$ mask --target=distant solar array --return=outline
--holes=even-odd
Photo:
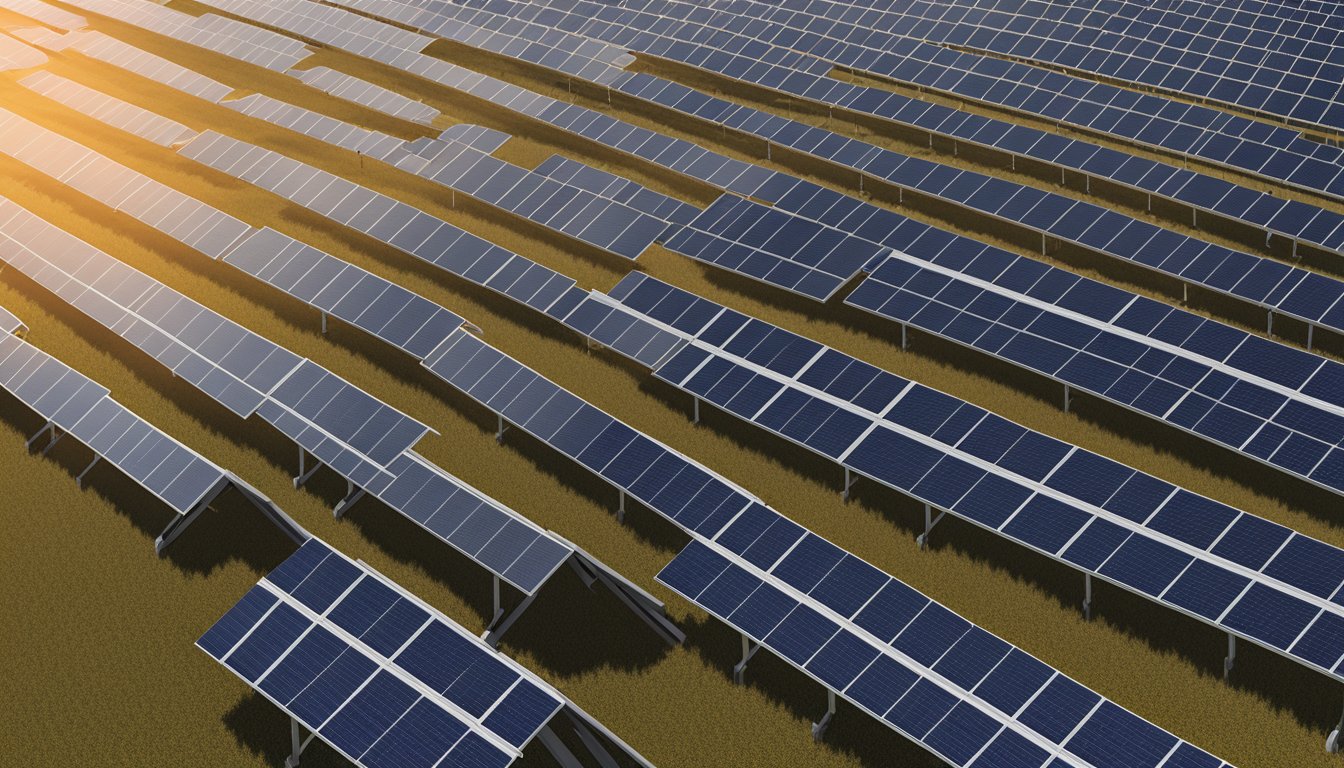
[[[221,102],[221,105],[249,116],[266,121],[343,148],[378,159],[384,159],[399,151],[404,143],[401,139],[376,131],[368,130],[323,114],[302,108],[260,93],[254,93],[238,99]]]
[[[178,516],[156,540],[156,550],[163,551],[218,495],[234,487],[290,535],[300,541],[307,536],[271,500],[233,474],[216,465],[113,400],[108,390],[45,352],[11,334],[18,319],[0,307],[0,319],[9,331],[0,336],[0,386],[47,421],[45,427],[28,442],[30,446],[47,430],[52,434],[44,449],[49,450],[62,436],[70,435],[94,452],[96,458],[77,478],[80,483],[98,461],[105,461],[175,511]]]
[[[212,132],[207,132],[181,149],[182,155],[263,188],[467,280],[497,292],[540,311],[547,311],[576,289],[574,280],[489,242],[404,203],[279,154]]]
[[[741,489],[593,407],[472,336],[458,330],[425,364],[431,371],[515,425],[569,457],[688,532],[694,540],[659,576],[659,580],[902,734],[953,764],[990,768],[1015,755],[1020,765],[1124,766],[1156,766],[1173,753],[1198,765],[1222,766],[1222,762],[1116,706],[868,564],[783,517]]]
[[[483,153],[491,154],[499,149],[512,138],[510,134],[483,126],[466,123],[459,123],[448,128],[441,132],[439,139],[465,144]]]
[[[195,136],[196,132],[181,124],[58,75],[43,71],[34,73],[19,81],[20,85],[82,113],[162,146],[170,146]]]
[[[432,38],[314,3],[297,3],[290,0],[275,2],[268,0],[202,0],[206,5],[274,27],[291,31],[301,36],[341,48],[357,55],[369,56],[387,49],[394,49],[418,52],[432,42]]]
[[[449,139],[440,139],[431,143],[419,142],[414,160],[397,162],[398,167],[468,195],[554,231],[622,257],[635,260],[665,229],[667,223],[625,204],[580,187],[570,185],[494,157],[465,143]]]
[[[630,180],[557,154],[549,157],[536,167],[535,172],[615,200],[668,223],[669,227],[663,234],[664,238],[682,226],[690,223],[701,211],[695,206],[653,190]]]
[[[308,85],[323,91],[333,96],[359,104],[395,117],[427,124],[439,116],[438,110],[385,88],[323,66],[290,73]]]
[[[1344,610],[1334,600],[1344,587],[1344,551],[1202,497],[1111,460],[1022,427],[974,405],[885,372],[843,353],[636,273],[617,286],[610,295],[635,313],[626,324],[642,322],[641,316],[683,333],[690,343],[658,364],[654,374],[672,385],[842,465],[848,472],[856,472],[1027,546],[1344,680]]]
[[[220,102],[233,92],[233,88],[161,57],[147,52],[104,34],[92,30],[79,32],[70,49],[178,90],[214,103]]]

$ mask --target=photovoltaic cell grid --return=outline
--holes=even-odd
[[[290,104],[260,93],[254,93],[240,99],[225,101],[220,105],[247,115],[309,136],[330,144],[381,160],[399,151],[403,145],[403,140],[380,132],[368,130],[337,119]]]
[[[0,333],[7,334],[17,333],[26,328],[23,322],[16,316],[3,307],[0,307]]]
[[[263,188],[435,266],[543,312],[554,306],[570,308],[579,299],[573,296],[575,281],[404,203],[260,147],[208,131],[179,150],[184,156]]]
[[[1344,379],[1343,366],[1143,297],[1138,297],[1042,264],[978,247],[922,248],[917,240],[912,250],[930,255],[930,260],[892,256],[847,298],[845,303],[959,342],[1159,419],[1333,491],[1344,491],[1344,405],[1340,384]]]
[[[415,161],[397,163],[398,167],[567,236],[625,258],[635,259],[664,231],[666,223],[629,206],[496,158],[464,143],[448,140],[439,140],[428,146],[422,144]]]
[[[48,26],[64,31],[70,31],[84,28],[87,22],[84,18],[40,0],[0,0],[0,7],[38,21]]]
[[[177,64],[98,32],[88,30],[79,32],[69,47],[75,51],[191,95],[217,104],[233,92],[233,88]]]
[[[429,106],[377,85],[347,74],[321,66],[290,73],[304,83],[338,98],[359,104],[392,116],[420,123],[428,124],[440,115],[439,111]]]
[[[690,223],[701,211],[695,206],[672,197],[664,195],[626,178],[598,169],[556,153],[537,166],[535,172],[618,201],[673,225],[684,225]],[[675,227],[670,227],[664,233],[675,231]]]
[[[1228,631],[1344,680],[1344,551],[1192,493],[1121,464],[1022,427],[974,405],[888,373],[829,348],[636,273],[622,282],[611,296],[627,306],[696,339],[654,371],[658,377],[763,428],[915,498]]]
[[[1344,216],[1317,206],[1282,198],[1209,175],[1081,141],[920,101],[917,106],[882,112],[878,116],[934,133],[1084,173],[1093,177],[1187,205],[1333,251],[1344,251]],[[676,83],[640,73],[622,79],[615,87],[634,96],[799,149],[851,167],[870,159],[883,157],[873,145],[816,129],[805,129],[797,121],[706,95]],[[909,102],[904,97],[880,90],[882,107],[892,100]],[[872,113],[871,100],[855,99],[852,108]],[[874,162],[880,168],[889,163]]]
[[[438,137],[445,141],[453,141],[465,144],[481,152],[491,154],[499,149],[512,137],[508,133],[473,124],[461,123],[445,129]]]
[[[0,152],[25,164],[214,258],[218,258],[252,229],[250,225],[122,165],[61,135],[0,107]]]
[[[253,234],[223,258],[225,262],[404,351],[421,360],[452,331],[464,324],[463,318],[422,297],[380,277],[269,228],[265,228]]]
[[[432,38],[346,12],[338,9],[305,2],[262,0],[202,0],[206,5],[274,27],[291,31],[303,37],[316,40],[362,56],[371,56],[389,50],[418,52],[432,42]]]
[[[679,334],[646,321],[604,295],[594,291],[565,316],[557,319],[573,330],[594,341],[652,369],[657,368],[659,363],[678,351],[688,342]]]
[[[224,471],[111,399],[107,389],[14,335],[0,335],[0,386],[65,433],[71,435],[182,516],[191,512],[199,505],[212,499],[230,480]]]
[[[780,210],[774,209],[728,193],[719,198],[691,222],[677,231],[665,244],[668,249],[694,259],[745,275],[819,301],[826,301],[885,250],[871,243]]]
[[[434,766],[504,768],[520,755],[522,749],[566,703],[553,689],[408,593],[314,538],[259,582],[197,641],[196,645],[360,767]]]
[[[786,7],[747,1],[706,11],[701,4],[658,0],[636,4],[584,4],[580,13],[570,4],[544,3],[514,4],[492,3],[490,8],[514,14],[545,14],[548,26],[579,31],[648,54],[664,57],[796,96],[948,133],[961,120],[978,130],[983,122],[990,125],[989,136],[1005,132],[1007,125],[874,88],[838,81],[829,75],[833,63],[1037,115],[1182,155],[1191,155],[1315,191],[1344,197],[1344,169],[1340,169],[1341,149],[1308,140],[1296,132],[1230,113],[967,52],[897,37],[873,30],[872,23],[885,9],[816,3],[822,10],[809,12],[809,3],[794,3]],[[1023,151],[1039,137],[1014,130],[999,148]],[[1063,152],[1069,143],[1060,136],[1050,136],[1044,144]],[[627,90],[636,77],[627,73],[610,84]]]
[[[659,576],[659,580],[764,645],[816,679],[950,762],[987,768],[1017,754],[1021,765],[1051,765],[1158,766],[1170,752],[1197,765],[1222,766],[1221,762],[1114,705],[849,554],[786,519],[740,489],[601,412],[471,336],[460,332],[425,363],[436,375],[675,522],[695,539]]]
[[[195,136],[196,132],[179,123],[55,74],[43,71],[34,73],[18,82],[30,90],[119,129],[162,146],[170,146]]]
[[[48,62],[48,57],[41,51],[13,37],[0,33],[0,71],[18,70],[41,66]]]

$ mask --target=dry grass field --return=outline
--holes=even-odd
[[[1092,621],[1081,617],[1082,576],[951,518],[939,524],[925,553],[916,547],[917,505],[863,482],[847,505],[839,496],[842,471],[713,411],[694,426],[686,398],[610,354],[591,350],[560,325],[262,191],[30,93],[0,72],[0,105],[257,226],[271,226],[418,292],[481,326],[485,340],[622,420],[723,473],[786,514],[1140,715],[1242,767],[1335,766],[1321,744],[1341,712],[1338,686],[1273,654],[1242,644],[1230,683],[1222,680],[1223,635],[1124,592],[1099,584]],[[615,491],[515,431],[496,444],[493,418],[401,355],[337,321],[323,336],[316,311],[6,157],[0,157],[2,194],[164,283],[329,369],[438,430],[417,449],[448,471],[584,548],[663,600],[689,639],[669,650],[612,598],[562,571],[500,647],[547,679],[660,766],[934,766],[936,759],[844,704],[824,742],[813,743],[807,725],[825,710],[824,690],[767,653],[753,659],[744,687],[731,683],[738,636],[653,581],[686,540],[652,512],[637,509],[618,524]],[[0,744],[4,764],[20,766],[278,765],[289,751],[286,717],[192,645],[194,640],[293,546],[236,496],[226,496],[158,560],[151,544],[171,513],[108,467],[96,468],[82,492],[73,479],[91,457],[70,440],[44,458],[23,448],[39,419],[0,393],[0,700],[6,701]],[[1082,396],[1066,415],[1056,388],[917,333],[903,352],[896,329],[836,303],[823,307],[713,271],[655,246],[635,268],[1201,493],[1344,547],[1338,499]],[[301,490],[292,488],[296,449],[259,420],[239,420],[11,268],[0,273],[0,303],[29,324],[29,341],[107,386],[121,403],[263,490],[310,532],[378,569],[473,631],[484,630],[491,599],[489,574],[375,501],[363,500],[340,522],[329,514],[345,485],[326,469]],[[609,289],[631,265],[549,234],[390,167],[189,96],[74,53],[53,54],[47,69],[184,123],[260,144],[390,194],[577,279],[584,288]],[[337,51],[322,50],[301,66],[326,65],[401,91],[444,112],[440,125],[474,122],[514,134],[499,156],[530,167],[556,151],[702,206],[715,193],[443,88]],[[93,27],[247,92],[260,92],[363,126],[410,139],[432,131],[319,93],[294,80],[104,18],[89,17]],[[853,193],[831,175],[779,154],[771,163],[753,154],[751,142],[579,91],[574,101]],[[571,98],[563,81],[444,44],[437,54],[557,97]],[[1082,261],[1069,263],[1080,271],[1170,300],[1170,287]],[[1195,308],[1259,328],[1257,316],[1197,296]],[[913,153],[910,143],[836,120],[831,126]],[[340,765],[341,759],[318,745],[304,755],[304,766]],[[551,759],[535,745],[520,765],[547,766]],[[900,210],[963,232],[961,222]],[[935,151],[937,158],[974,168],[977,161]],[[996,232],[976,235],[1026,253]],[[201,13],[204,6],[178,0],[171,7]],[[0,12],[0,28],[21,18]]]

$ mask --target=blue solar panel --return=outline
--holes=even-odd
[[[463,629],[418,607],[419,601],[314,538],[253,589],[200,638],[197,645],[358,765],[463,764],[509,765],[531,738],[566,704],[554,691]],[[403,605],[414,610],[412,642],[378,643],[374,629],[395,614],[385,609]],[[350,623],[356,615],[374,619],[373,605],[385,608],[369,630]],[[490,707],[497,707],[490,717],[481,719]],[[458,670],[445,679],[443,670]]]

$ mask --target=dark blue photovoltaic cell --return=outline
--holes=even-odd
[[[1021,722],[1052,741],[1060,742],[1084,720],[1101,699],[1098,695],[1062,675],[1056,675],[1018,718]]]

